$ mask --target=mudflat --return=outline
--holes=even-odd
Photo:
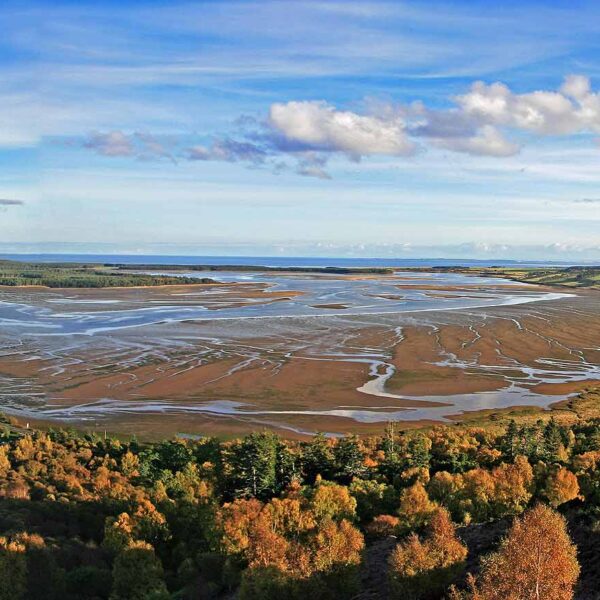
[[[456,274],[399,274],[368,277],[294,274],[227,274],[227,280],[217,284],[94,290],[0,289],[0,401],[5,411],[35,423],[68,424],[85,429],[102,429],[151,437],[171,435],[235,435],[265,426],[298,437],[322,430],[335,436],[346,432],[371,433],[381,431],[389,420],[400,421],[404,427],[460,418],[466,412],[521,406],[547,407],[600,380],[600,291],[590,289],[558,294],[554,288]]]

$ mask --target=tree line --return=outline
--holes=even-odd
[[[42,286],[52,288],[96,288],[119,287],[142,287],[168,285],[214,283],[213,279],[181,276],[119,272],[115,269],[105,267],[101,265],[68,263],[24,263],[13,261],[0,261],[0,286]]]

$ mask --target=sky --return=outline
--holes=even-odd
[[[269,1],[160,2],[128,0],[27,2],[4,0],[0,17],[0,252],[48,252],[240,255],[501,258],[600,262],[600,3],[594,1],[494,2],[483,0],[429,2]]]

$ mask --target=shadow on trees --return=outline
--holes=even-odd
[[[35,540],[28,546],[23,558],[26,564],[24,582],[25,586],[24,597],[33,600],[48,600],[109,598],[112,583],[110,559],[100,545],[105,518],[115,510],[104,503],[92,502],[82,502],[75,504],[45,501],[11,499],[1,498],[0,503],[0,530],[5,535],[22,532],[29,536],[42,536],[45,543],[37,545]],[[0,565],[9,570],[14,567],[8,560]],[[1,599],[14,597],[12,591],[7,590],[8,595],[0,594]]]

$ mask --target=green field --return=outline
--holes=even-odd
[[[600,266],[549,267],[541,268],[491,267],[457,267],[440,267],[411,269],[406,270],[462,273],[487,277],[500,277],[526,283],[554,286],[558,286],[578,288],[600,288]]]
[[[515,269],[511,268],[493,269],[494,273],[514,280],[523,282],[547,285],[560,286],[583,288],[600,288],[600,267],[590,267],[576,266],[578,267],[560,268],[528,269]]]

